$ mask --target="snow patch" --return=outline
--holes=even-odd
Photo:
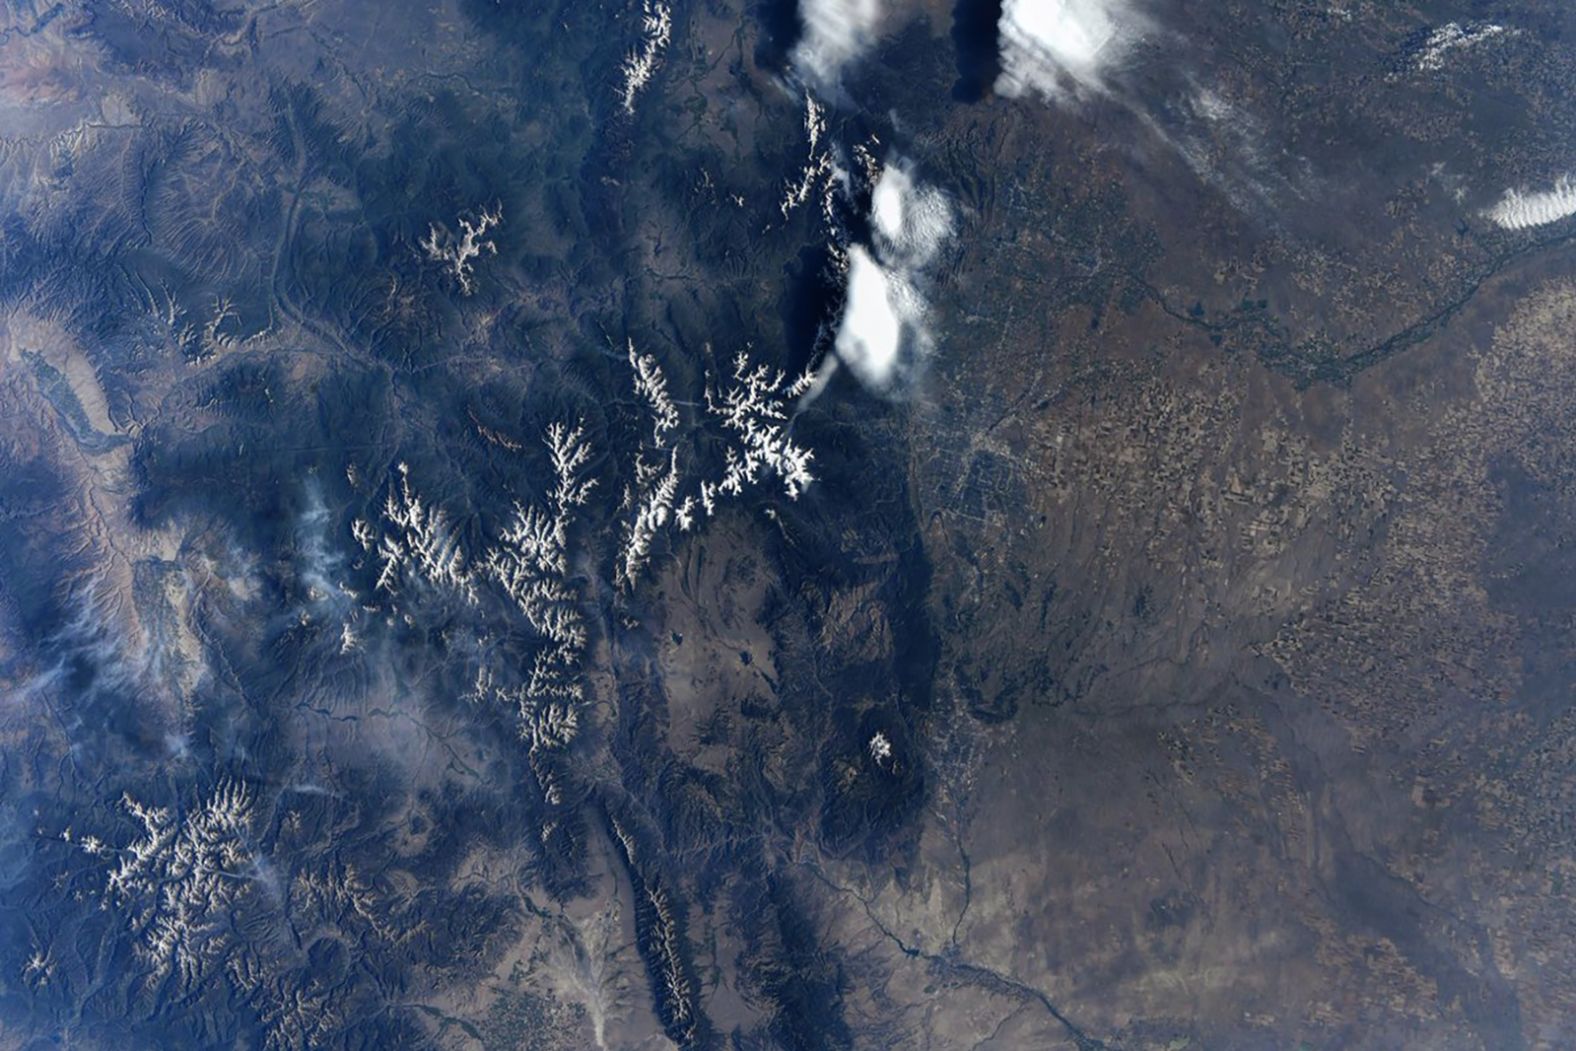
[[[462,216],[459,220],[461,234],[458,238],[445,227],[435,223],[429,225],[428,237],[419,243],[427,259],[441,264],[457,283],[463,295],[470,296],[475,290],[473,261],[485,254],[497,255],[496,244],[486,235],[502,223],[501,205],[481,211],[478,220],[474,223]]]
[[[1476,45],[1484,41],[1510,32],[1505,26],[1493,23],[1477,22],[1462,23],[1451,22],[1434,30],[1423,43],[1414,63],[1414,69],[1418,72],[1435,72],[1443,69],[1452,54]]]
[[[619,95],[622,107],[627,114],[634,114],[636,97],[649,82],[659,66],[671,38],[672,26],[671,7],[666,3],[645,0],[642,11],[640,48],[628,54],[621,68],[624,81]]]

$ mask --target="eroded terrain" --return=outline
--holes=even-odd
[[[0,23],[0,684],[0,1047],[867,1048],[1561,1048],[1576,1040],[1570,705],[1576,388],[1571,12],[1560,6],[1241,4],[1072,4],[1113,36],[1110,52],[1012,53],[1014,4],[887,2],[864,30],[837,3],[118,3],[15,6]]]

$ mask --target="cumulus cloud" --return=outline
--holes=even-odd
[[[835,345],[839,358],[849,365],[867,386],[880,389],[889,385],[896,368],[904,334],[904,316],[915,311],[915,302],[862,245],[850,248],[845,308]]]
[[[871,244],[849,246],[845,303],[834,345],[835,354],[867,388],[884,393],[891,392],[916,365],[929,355],[933,345],[927,302],[922,291],[929,267],[953,230],[952,208],[940,190],[918,186],[905,166],[889,163],[876,179],[871,195]]]
[[[793,54],[793,67],[809,86],[823,96],[839,95],[842,72],[873,45],[881,13],[880,0],[801,0],[800,11],[802,34]]]
[[[999,26],[1001,72],[995,88],[1003,96],[1018,97],[1034,92],[1058,101],[1082,92],[1103,92],[1110,67],[1144,34],[1148,21],[1126,0],[1004,0]]]
[[[1485,212],[1489,219],[1504,229],[1515,230],[1527,229],[1555,222],[1576,214],[1576,182],[1568,175],[1556,181],[1552,187],[1542,191],[1524,192],[1513,189],[1506,192],[1499,202]]]
[[[946,198],[939,190],[917,186],[910,173],[901,165],[893,164],[883,168],[872,191],[872,218],[876,243],[883,258],[893,265],[912,270],[928,265],[952,231],[952,210]]]

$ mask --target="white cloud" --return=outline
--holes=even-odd
[[[329,527],[332,517],[324,499],[320,483],[313,477],[306,482],[306,507],[298,520],[296,534],[296,550],[299,578],[308,587],[308,603],[315,609],[343,615],[351,609],[350,593],[336,581],[343,567],[344,556],[330,544]]]
[[[878,392],[889,393],[932,349],[928,304],[921,290],[926,280],[926,270],[953,230],[951,205],[939,190],[917,186],[908,170],[900,164],[888,164],[880,173],[871,192],[872,245],[849,246],[844,310],[833,345],[838,359],[849,366],[864,385]]]
[[[1101,92],[1109,69],[1146,30],[1148,22],[1125,0],[1005,0],[999,25],[1002,70],[995,89],[1004,96],[1017,97],[1033,92],[1059,100],[1079,91]]]
[[[1558,179],[1550,189],[1538,192],[1524,193],[1514,189],[1507,191],[1500,201],[1485,213],[1490,220],[1505,229],[1520,230],[1552,223],[1576,214],[1576,183],[1569,175]]]
[[[880,0],[801,0],[800,13],[803,32],[792,57],[795,69],[811,88],[824,96],[840,95],[841,76],[846,67],[872,46],[881,12]]]
[[[872,216],[877,246],[882,259],[891,265],[913,270],[928,265],[944,242],[952,234],[952,210],[945,196],[937,189],[917,187],[907,169],[899,164],[891,164],[883,168],[872,192]]]
[[[881,178],[872,191],[871,216],[877,232],[888,239],[900,236],[903,228],[906,199],[911,188],[911,183],[906,174],[895,169]]]
[[[911,297],[903,296],[885,270],[864,247],[855,245],[849,251],[848,283],[844,313],[835,344],[837,354],[867,386],[882,390],[889,385],[897,365],[904,332],[904,321],[899,312],[902,305],[912,305]]]

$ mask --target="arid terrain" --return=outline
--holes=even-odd
[[[34,2],[0,16],[0,1048],[869,1049],[1105,1051],[1551,1051],[1576,1045],[1576,533],[1576,10],[1565,4],[848,0],[368,3],[363,0]]]

